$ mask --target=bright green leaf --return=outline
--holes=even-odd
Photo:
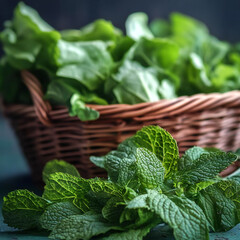
[[[27,190],[18,190],[11,192],[6,196],[4,197],[3,208],[3,212],[4,222],[10,226],[16,228],[25,230],[26,229],[39,228],[39,218],[46,208],[50,203],[46,200],[42,198]]]
[[[76,177],[80,177],[80,175],[77,169],[72,165],[65,161],[61,160],[54,160],[47,162],[47,163],[44,168],[43,173],[42,172],[44,182],[47,183],[47,181],[49,178],[51,174],[58,172],[67,173]]]
[[[157,158],[155,154],[144,148],[139,148],[138,147],[136,156],[137,162],[136,167],[137,165],[137,173],[139,180],[144,187],[148,189],[152,189],[161,187],[162,183],[163,183],[165,170],[163,167],[162,162]]]

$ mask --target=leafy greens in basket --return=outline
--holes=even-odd
[[[176,97],[182,95],[190,95],[201,92],[205,93],[214,92],[224,92],[240,88],[240,48],[221,41],[210,35],[206,26],[196,20],[178,13],[170,14],[170,21],[155,20],[148,25],[148,17],[143,13],[135,13],[129,16],[126,22],[126,35],[120,30],[113,26],[111,22],[99,19],[80,29],[72,30],[57,31],[44,21],[36,11],[23,3],[19,3],[15,9],[13,19],[4,23],[4,29],[0,35],[0,39],[5,53],[0,62],[0,91],[6,103],[31,103],[30,93],[21,81],[20,71],[24,69],[30,71],[40,80],[46,98],[53,104],[67,105],[71,116],[77,116],[82,120],[93,120],[99,117],[98,112],[86,106],[86,103],[103,105],[117,103],[134,104],[142,102],[149,102]]]
[[[3,211],[4,221],[10,226],[20,229],[32,229],[49,231],[50,238],[67,240],[90,239],[107,239],[111,240],[142,239],[153,228],[159,224],[165,224],[170,227],[176,240],[209,240],[209,231],[227,231],[240,222],[240,183],[236,173],[224,179],[217,175],[229,165],[238,159],[237,155],[230,153],[226,153],[216,149],[205,149],[198,147],[189,148],[180,159],[176,142],[168,132],[157,126],[149,126],[143,128],[132,137],[121,143],[116,150],[109,153],[103,157],[91,157],[91,161],[100,167],[105,168],[108,173],[108,180],[99,178],[89,179],[81,178],[75,168],[66,162],[55,160],[47,163],[43,172],[43,178],[46,184],[42,198],[27,190],[17,190],[10,193],[4,198]]]

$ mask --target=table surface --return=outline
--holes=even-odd
[[[31,178],[29,169],[23,156],[18,145],[15,137],[9,126],[5,120],[0,116],[0,209],[2,208],[2,202],[3,196],[9,192],[19,188],[24,189],[28,189],[37,193],[41,193],[41,190],[36,188],[33,183]],[[0,240],[48,240],[47,236],[37,234],[37,235],[32,232],[20,232],[14,229],[9,227],[3,223],[3,218],[0,210]],[[210,233],[210,240],[240,240],[240,224],[228,232],[222,233]],[[158,228],[157,228],[149,234],[146,240],[173,240],[174,238],[170,235],[159,236]]]

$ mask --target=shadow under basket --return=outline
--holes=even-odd
[[[33,106],[17,104],[3,105],[3,109],[18,137],[22,148],[32,170],[34,180],[40,182],[43,168],[46,162],[53,159],[62,159],[76,166],[82,177],[88,178],[97,176],[102,177],[107,176],[105,171],[95,166],[88,158],[92,155],[99,156],[103,155],[116,148],[118,144],[132,135],[143,126],[152,124],[160,126],[170,132],[177,141],[180,154],[192,146],[211,147],[216,147],[226,151],[235,150],[240,148],[240,91],[234,91],[222,94],[218,93],[204,94],[199,94],[188,97],[181,97],[171,100],[162,100],[151,103],[143,103],[132,105],[122,104],[108,105],[104,106],[100,105],[88,105],[100,112],[100,119],[93,121],[81,121],[75,117],[70,117],[66,107],[52,107],[48,102],[43,100],[43,95],[41,86],[38,80],[30,73],[26,71],[22,71],[22,77],[31,94],[33,102]],[[240,162],[237,162],[222,173],[223,176],[230,174],[238,168]]]

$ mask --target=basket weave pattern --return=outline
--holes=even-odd
[[[88,105],[100,112],[100,118],[95,121],[82,122],[78,118],[69,116],[68,111],[65,107],[58,107],[52,108],[48,102],[44,101],[41,86],[36,78],[28,72],[23,71],[22,76],[24,81],[31,93],[33,101],[33,106],[21,105],[5,105],[4,110],[5,114],[9,119],[18,136],[25,155],[32,169],[35,180],[40,180],[42,169],[46,162],[53,159],[63,159],[75,165],[78,169],[83,177],[105,176],[105,172],[92,164],[89,160],[89,156],[94,155],[103,155],[111,150],[116,148],[118,144],[128,137],[132,135],[144,125],[156,124],[169,131],[177,141],[180,153],[181,154],[190,147],[195,145],[205,147],[216,147],[226,151],[233,150],[240,148],[240,91],[234,91],[222,94],[200,94],[189,97],[181,97],[171,100],[162,100],[152,103],[142,103],[133,105],[121,104],[103,106],[97,105]],[[231,171],[235,170],[238,166],[234,165]]]

